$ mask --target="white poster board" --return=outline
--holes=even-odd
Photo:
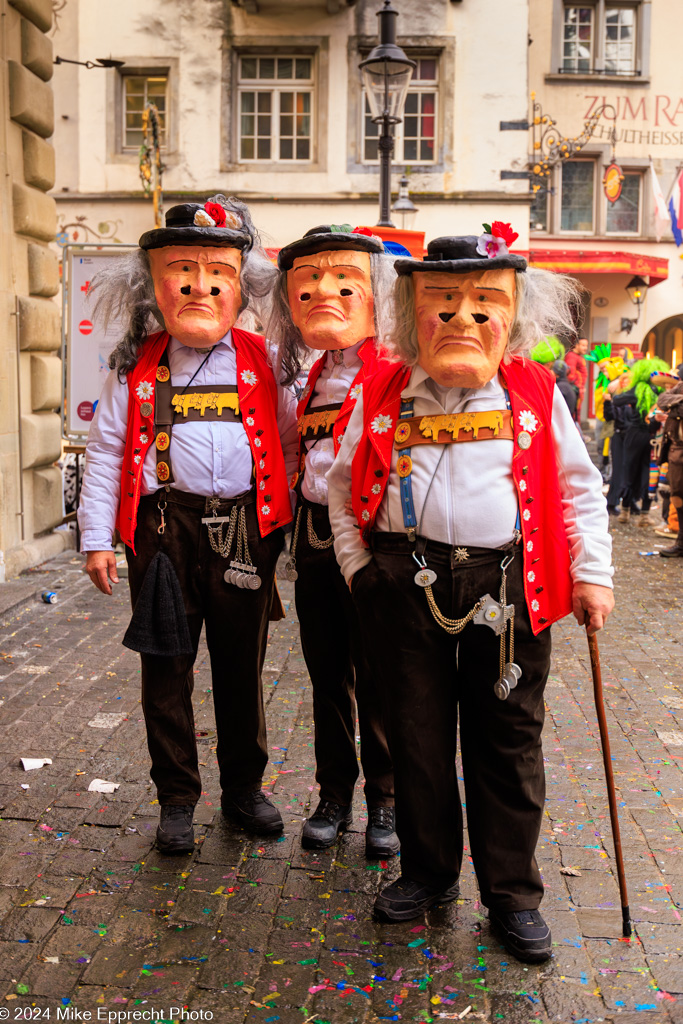
[[[64,247],[63,256],[64,289],[63,294],[63,373],[62,432],[64,438],[73,440],[86,438],[108,370],[108,356],[123,335],[120,325],[114,322],[110,323],[107,332],[93,323],[92,304],[88,299],[89,284],[98,272],[136,247],[127,245],[92,246],[84,245],[69,245]]]

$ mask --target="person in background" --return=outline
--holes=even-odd
[[[623,414],[624,436],[622,507],[617,521],[628,523],[632,515],[637,518],[639,527],[648,526],[647,514],[650,507],[649,479],[650,467],[651,440],[656,432],[657,424],[652,418],[651,413],[656,402],[659,389],[650,380],[651,374],[668,370],[667,364],[655,357],[636,361],[629,371],[630,388],[613,397],[612,402],[615,412]]]
[[[580,423],[582,407],[588,371],[585,358],[589,344],[587,338],[580,338],[573,349],[566,353],[565,359],[568,369],[567,380],[578,388],[578,399],[574,419]]]
[[[576,420],[577,396],[577,392],[575,388],[568,380],[568,369],[567,365],[564,361],[558,360],[552,364],[552,369],[556,379],[556,385],[568,406],[572,419]]]
[[[659,396],[657,400],[657,409],[667,416],[664,428],[664,439],[660,455],[663,462],[667,462],[671,504],[676,511],[679,527],[674,544],[671,548],[660,550],[660,556],[669,558],[674,557],[683,557],[683,530],[681,526],[681,514],[683,510],[683,380]],[[677,368],[680,378],[683,363]]]

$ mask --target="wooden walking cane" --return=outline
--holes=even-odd
[[[607,788],[609,807],[617,870],[622,912],[623,936],[627,938],[631,936],[632,932],[619,824],[614,780],[608,731],[605,712],[597,636],[587,636],[594,687],[594,698],[599,727]]]

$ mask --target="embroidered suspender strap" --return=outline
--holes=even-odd
[[[170,449],[173,415],[171,403],[172,388],[168,356],[168,348],[161,356],[156,373],[157,382],[155,404],[155,417],[154,421],[155,429],[156,467],[157,480],[160,484],[169,485],[174,482],[170,457]]]
[[[487,411],[402,418],[395,436],[394,447],[400,450],[409,438],[411,446],[422,444],[445,444],[489,440],[494,439],[513,440],[514,434],[511,411],[506,410]]]
[[[298,419],[298,430],[303,442],[332,437],[335,423],[342,407],[342,402],[318,407],[310,411],[306,411]]]
[[[416,538],[417,519],[415,513],[412,485],[412,461],[409,447],[399,449],[397,468],[400,479],[400,487],[401,505],[404,524],[410,541],[414,542]],[[401,420],[410,417],[413,411],[413,399],[405,400],[401,400],[400,416]],[[396,428],[395,441],[405,441],[410,435],[410,430],[404,431],[404,424],[400,421]]]

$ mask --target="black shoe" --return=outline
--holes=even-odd
[[[349,827],[353,820],[350,805],[342,806],[327,800],[321,799],[315,812],[304,824],[301,843],[305,849],[322,849],[333,845],[337,838],[339,833]]]
[[[666,558],[670,558],[683,557],[683,547],[680,547],[677,545],[672,546],[674,547],[662,549],[659,552],[660,556]]]
[[[413,881],[401,875],[397,880],[386,887],[375,900],[374,911],[376,917],[385,921],[400,921],[409,920],[420,916],[431,907],[456,900],[459,895],[459,885],[457,881],[445,889],[434,888]]]
[[[258,834],[273,834],[281,832],[284,826],[280,813],[277,809],[261,790],[246,792],[222,793],[221,806],[224,815],[239,823],[243,828]]]
[[[366,857],[373,859],[382,859],[395,856],[399,851],[400,843],[395,830],[395,807],[379,806],[368,808],[368,825],[366,831]]]
[[[490,924],[502,940],[507,950],[519,960],[528,963],[539,963],[548,960],[552,955],[552,936],[549,928],[538,910],[526,910],[515,912],[508,912],[489,910]]]
[[[194,848],[194,831],[193,827],[194,805],[161,805],[160,821],[156,834],[157,847],[161,852],[170,854],[193,852]]]

